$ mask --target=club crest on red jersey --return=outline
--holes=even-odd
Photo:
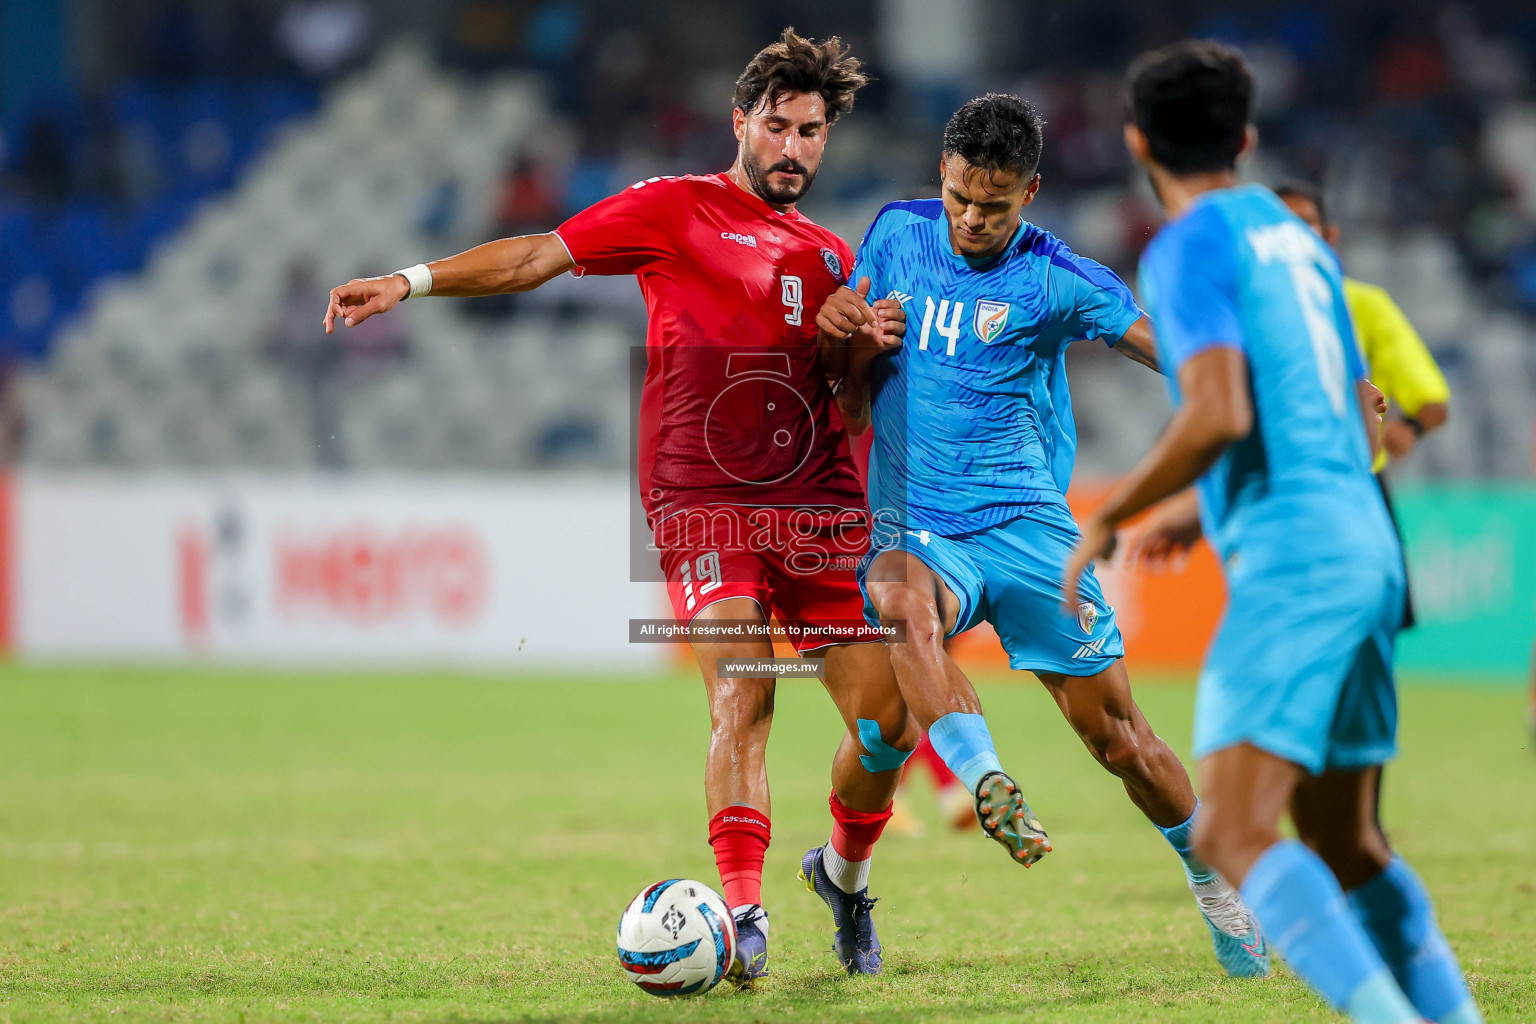
[[[985,344],[990,344],[1000,336],[1006,326],[1010,310],[1010,303],[987,300],[979,300],[977,304],[973,320],[973,329],[977,337]]]
[[[845,277],[840,258],[837,253],[828,248],[821,248],[820,254],[828,271],[839,284],[844,283]]]

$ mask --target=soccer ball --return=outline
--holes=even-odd
[[[708,991],[722,980],[735,957],[737,938],[733,918],[723,899],[712,888],[694,880],[672,879],[651,884],[639,893],[624,911],[618,928],[617,947],[619,961],[628,978],[646,992],[659,997],[686,996]]]

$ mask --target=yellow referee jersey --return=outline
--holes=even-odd
[[[1344,292],[1370,378],[1392,404],[1408,416],[1416,416],[1425,404],[1448,402],[1450,393],[1446,380],[1417,332],[1388,293],[1382,288],[1345,277]],[[1378,455],[1374,469],[1379,473],[1389,458],[1384,448]]]

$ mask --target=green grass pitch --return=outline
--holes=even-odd
[[[801,853],[826,837],[827,764],[840,727],[815,682],[783,681],[769,761],[776,803],[764,898],[772,915],[772,977],[756,993],[654,1001],[620,979],[612,947],[617,914],[643,884],[676,874],[714,881],[700,783],[708,722],[698,682],[684,677],[650,680],[17,668],[0,669],[0,1021],[929,1021],[1305,1021],[1338,1019],[1287,973],[1257,984],[1221,978],[1173,853],[1083,751],[1037,684],[992,682],[981,689],[1001,754],[1053,836],[1057,851],[1026,873],[978,834],[953,834],[932,822],[927,838],[883,840],[871,878],[888,966],[882,978],[847,980],[832,961],[827,911],[793,879]],[[1407,687],[1403,696],[1403,756],[1387,777],[1386,817],[1395,842],[1423,873],[1490,1021],[1536,1021],[1536,768],[1518,690]],[[1178,750],[1187,750],[1192,688],[1168,680],[1138,690],[1151,721]],[[917,788],[914,806],[933,820],[932,799]]]

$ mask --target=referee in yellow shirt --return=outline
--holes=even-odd
[[[1371,381],[1384,393],[1390,405],[1382,430],[1382,447],[1374,468],[1390,511],[1390,496],[1381,472],[1390,460],[1400,459],[1412,452],[1420,437],[1444,425],[1448,414],[1449,390],[1445,379],[1416,330],[1384,289],[1346,277],[1343,282],[1346,298]],[[1321,191],[1308,183],[1288,183],[1275,190],[1289,208],[1335,248],[1340,234],[1338,225],[1328,221]],[[1404,629],[1412,625],[1414,620],[1411,593],[1405,599]]]

